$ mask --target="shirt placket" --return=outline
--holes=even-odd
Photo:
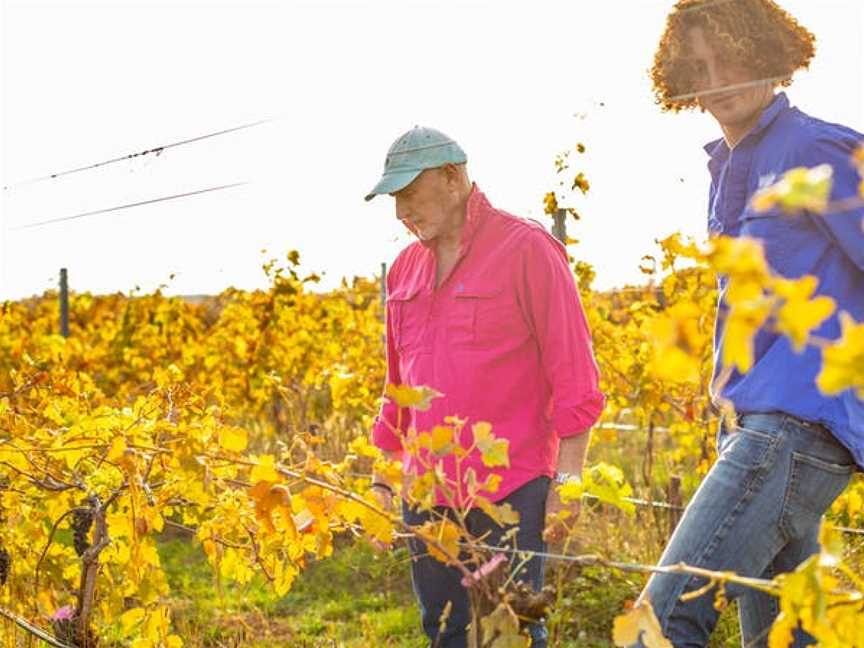
[[[724,233],[733,236],[737,236],[740,229],[739,219],[747,205],[747,197],[749,174],[753,153],[752,145],[747,141],[739,148],[733,149],[729,155],[725,176],[723,190],[721,219],[723,223]]]
[[[433,254],[431,278],[431,293],[429,313],[427,324],[428,330],[433,331],[431,342],[436,345],[440,340],[446,345],[448,341],[445,335],[446,329],[446,308],[448,293],[448,286],[452,284],[454,279],[461,271],[470,250],[475,232],[472,231],[462,242],[458,257],[447,275],[443,277],[440,286],[436,287],[437,265],[437,257]]]

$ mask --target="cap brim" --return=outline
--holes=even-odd
[[[365,196],[366,201],[373,199],[376,195],[383,194],[390,194],[399,191],[407,186],[422,173],[422,169],[415,171],[406,171],[388,174],[384,175],[370,193]]]

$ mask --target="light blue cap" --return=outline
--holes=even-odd
[[[466,154],[455,141],[440,131],[426,127],[417,126],[400,136],[391,146],[386,157],[383,175],[377,184],[365,198],[368,202],[377,195],[394,193],[409,185],[421,172],[427,169],[437,168],[449,163],[460,164],[467,162]]]

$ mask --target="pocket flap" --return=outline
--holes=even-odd
[[[498,296],[503,290],[503,286],[499,284],[475,285],[465,284],[459,283],[452,289],[451,293],[454,298],[461,299],[489,299]]]
[[[409,301],[415,298],[420,293],[422,288],[420,285],[414,284],[414,285],[396,287],[390,294],[389,292],[386,298],[386,302],[400,302]]]
[[[749,221],[776,221],[784,223],[789,223],[802,220],[805,216],[805,212],[802,210],[787,213],[782,211],[779,207],[773,207],[767,210],[761,211],[755,210],[749,203],[743,211],[738,215],[737,222],[742,223]]]

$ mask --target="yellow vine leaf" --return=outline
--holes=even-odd
[[[808,275],[795,280],[777,278],[774,282],[774,290],[777,295],[785,299],[777,314],[777,330],[791,339],[794,349],[800,353],[805,347],[808,341],[810,333],[834,312],[836,306],[832,298],[825,296],[820,296],[810,299],[818,284],[818,280],[814,277]]]
[[[437,560],[444,563],[448,563],[452,562],[448,555],[455,557],[459,556],[459,542],[461,538],[461,532],[458,526],[450,520],[446,519],[438,521],[428,521],[418,528],[418,534],[420,538],[424,538],[428,540],[433,540],[444,549],[447,553],[442,552],[439,548],[427,542],[427,548],[430,555]]]
[[[452,449],[454,434],[453,428],[439,425],[434,427],[432,431],[429,435],[428,447],[430,451],[439,456],[443,456],[449,454]]]
[[[562,503],[567,504],[577,501],[580,501],[585,491],[582,480],[580,479],[572,479],[557,487],[559,496]]]
[[[116,462],[122,458],[127,448],[127,444],[123,436],[116,436],[112,441],[105,459],[111,462]]]
[[[403,470],[401,461],[393,461],[381,460],[374,463],[374,471],[383,477],[386,481],[392,485],[402,485]]]
[[[674,648],[671,642],[663,636],[660,625],[648,600],[646,599],[636,603],[632,609],[625,614],[617,616],[613,623],[613,641],[615,645],[624,648],[632,645],[637,642],[642,634],[642,640],[646,648]]]
[[[768,638],[768,648],[787,648],[792,644],[794,637],[794,632],[798,625],[797,620],[791,619],[783,612],[780,612],[771,628]]]
[[[856,323],[848,313],[842,312],[840,316],[842,331],[840,339],[824,348],[822,352],[822,368],[816,379],[818,388],[827,395],[836,395],[848,389],[855,389],[859,398],[864,399],[864,323]]]
[[[627,482],[621,469],[605,462],[598,462],[583,472],[582,484],[584,492],[596,497],[601,502],[612,505],[630,515],[635,514],[635,505],[626,499],[632,495],[632,486]]]
[[[725,366],[735,366],[741,374],[749,371],[753,364],[754,358],[753,339],[758,331],[767,319],[771,312],[772,301],[768,299],[759,299],[754,301],[738,303],[731,307],[726,318],[723,336],[722,351],[722,361]]]
[[[232,579],[240,584],[244,584],[250,581],[254,575],[253,571],[242,555],[235,549],[230,547],[225,549],[219,567],[220,573],[223,577]]]
[[[400,407],[411,408],[421,411],[427,411],[431,405],[431,401],[436,398],[443,396],[443,394],[429,387],[425,386],[414,387],[406,385],[400,385],[388,384],[385,389],[385,395]]]
[[[392,542],[394,530],[392,521],[386,516],[367,507],[363,507],[359,512],[359,519],[365,531],[373,538],[383,543],[388,544]]]
[[[771,186],[759,191],[752,199],[751,206],[755,211],[762,212],[778,207],[788,213],[805,210],[821,213],[825,211],[830,197],[833,175],[833,168],[828,164],[823,164],[813,168],[799,167],[786,171],[778,182]]]
[[[380,449],[370,443],[368,437],[362,434],[350,442],[348,447],[348,451],[357,455],[374,459],[379,459],[382,455]]]
[[[482,496],[477,496],[474,503],[476,507],[483,511],[500,526],[515,525],[519,523],[519,513],[513,509],[509,503],[497,504]]]
[[[347,522],[351,523],[360,520],[364,512],[364,505],[361,503],[352,499],[346,499],[339,500],[338,507],[338,512]]]
[[[497,492],[500,486],[502,479],[501,475],[495,474],[490,474],[482,486],[481,490],[483,490],[490,494],[493,494]]]
[[[769,645],[780,648],[789,635],[788,629],[799,625],[814,637],[819,645],[828,648],[845,648],[862,645],[864,638],[864,612],[862,608],[864,597],[860,592],[844,591],[840,588],[840,582],[831,572],[831,567],[824,566],[835,563],[836,557],[827,558],[817,554],[804,562],[793,572],[778,576],[776,580],[780,585],[780,605],[781,613],[769,636]]]
[[[129,636],[141,623],[144,619],[147,611],[141,607],[137,607],[129,610],[120,615],[119,622],[123,636]]]
[[[520,633],[519,619],[511,608],[504,603],[500,603],[492,612],[480,620],[483,636],[483,645],[489,648],[528,648],[531,644],[531,638]]]
[[[659,244],[664,253],[664,259],[661,266],[664,270],[673,267],[675,260],[680,257],[700,262],[705,261],[705,254],[692,239],[688,239],[686,243],[682,241],[680,233],[677,232],[663,239],[658,241]]]
[[[571,189],[574,190],[578,188],[583,194],[587,194],[590,189],[590,184],[583,172],[579,172],[574,179],[572,184]]]
[[[248,436],[245,429],[238,427],[227,427],[221,430],[220,437],[220,446],[226,450],[233,452],[241,452],[246,449],[248,442]]]
[[[155,648],[156,644],[151,639],[144,637],[139,637],[130,644],[130,648]]]
[[[544,212],[549,215],[555,215],[558,210],[558,206],[557,199],[554,192],[547,192],[544,197]]]
[[[740,280],[746,278],[756,283],[762,283],[768,278],[769,274],[768,266],[761,243],[757,240],[745,237],[735,237],[722,236],[712,239],[706,258],[710,266],[717,272],[736,277]]]
[[[163,389],[177,384],[184,379],[183,373],[175,364],[171,364],[165,369],[158,367],[154,369],[153,378],[159,388]]]
[[[275,482],[280,481],[280,476],[275,467],[276,461],[274,456],[270,455],[262,455],[253,459],[257,462],[252,468],[250,475],[250,480],[253,484],[264,481],[269,482]]]
[[[701,360],[676,347],[672,347],[664,350],[658,349],[651,366],[657,378],[674,382],[698,383],[700,379]]]
[[[74,449],[63,453],[63,457],[66,465],[70,471],[75,471],[77,464],[89,453],[85,450],[74,450]]]
[[[274,485],[267,481],[260,481],[248,491],[255,503],[255,515],[269,533],[275,533],[276,529],[273,520],[273,512],[280,511],[288,529],[292,536],[296,536],[297,532],[294,523],[290,493],[286,487],[279,485]]]
[[[474,437],[474,442],[481,454],[483,464],[488,467],[509,467],[509,440],[505,439],[496,439],[491,431],[491,425],[487,422],[478,422],[472,426],[472,430]]]
[[[274,590],[278,596],[283,596],[289,591],[296,577],[299,573],[298,568],[292,564],[285,561],[278,561],[275,568],[274,579]]]
[[[675,382],[686,382],[695,383],[699,381],[702,363],[701,359],[705,336],[700,333],[699,324],[703,313],[694,303],[681,303],[672,306],[664,312],[659,314],[648,323],[648,336],[654,343],[651,368],[658,378]]]

